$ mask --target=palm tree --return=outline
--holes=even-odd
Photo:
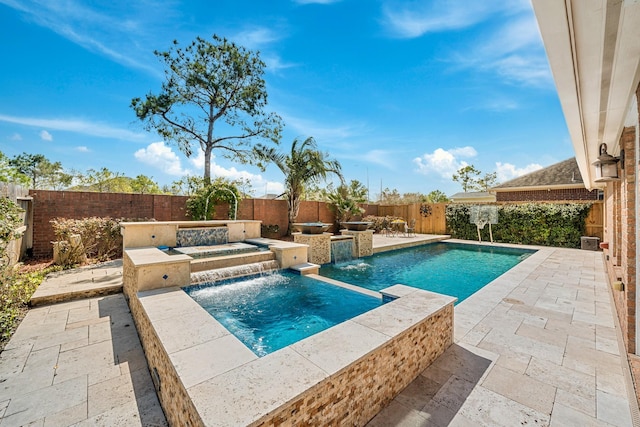
[[[290,154],[278,153],[272,148],[257,146],[256,151],[260,158],[274,163],[282,172],[285,176],[285,192],[288,202],[288,214],[289,224],[288,235],[291,231],[291,224],[295,222],[298,214],[302,195],[308,185],[324,180],[332,173],[337,175],[343,181],[340,162],[329,158],[327,153],[320,152],[313,137],[309,137],[301,143],[297,138],[293,141]]]

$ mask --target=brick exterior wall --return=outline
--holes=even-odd
[[[575,200],[579,201],[596,200],[598,199],[598,191],[596,190],[589,191],[585,188],[571,188],[567,189],[540,190],[528,191],[496,192],[496,202],[503,202],[528,201],[532,202],[543,201],[570,201]]]
[[[624,291],[612,290],[617,314],[620,324],[626,350],[630,353],[635,353],[636,343],[636,236],[635,190],[636,182],[635,127],[628,127],[623,130],[620,141],[621,149],[625,150],[624,168],[620,172],[621,178],[619,182],[609,183],[607,187],[608,199],[614,205],[608,210],[611,230],[606,234],[612,238],[614,244],[609,247],[607,264],[608,274],[611,281],[621,280],[624,284]]]

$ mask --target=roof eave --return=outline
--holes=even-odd
[[[580,0],[532,0],[533,6],[556,85],[558,94],[576,156],[576,160],[587,190],[599,186],[595,181],[595,172],[592,164],[598,159],[600,143],[607,143],[609,154],[619,155],[619,140],[624,124],[625,117],[639,81],[640,40],[640,2],[596,0],[587,2]]]

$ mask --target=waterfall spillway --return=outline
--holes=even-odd
[[[191,273],[191,285],[213,282],[222,280],[250,275],[267,273],[279,269],[279,265],[277,261],[274,260],[259,262],[230,267],[221,268]]]
[[[350,238],[342,238],[332,239],[331,244],[331,263],[339,263],[349,261],[353,259],[354,249],[353,247],[354,243],[353,238],[349,237]]]

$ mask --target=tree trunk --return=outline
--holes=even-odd
[[[291,235],[292,230],[293,228],[292,224],[295,222],[299,212],[300,202],[300,196],[293,194],[291,194],[289,200],[289,224],[287,232],[287,235]]]
[[[211,183],[210,170],[211,159],[212,147],[208,146],[207,146],[204,151],[204,156],[205,160],[204,165],[204,176],[203,174],[205,185],[209,185]]]

